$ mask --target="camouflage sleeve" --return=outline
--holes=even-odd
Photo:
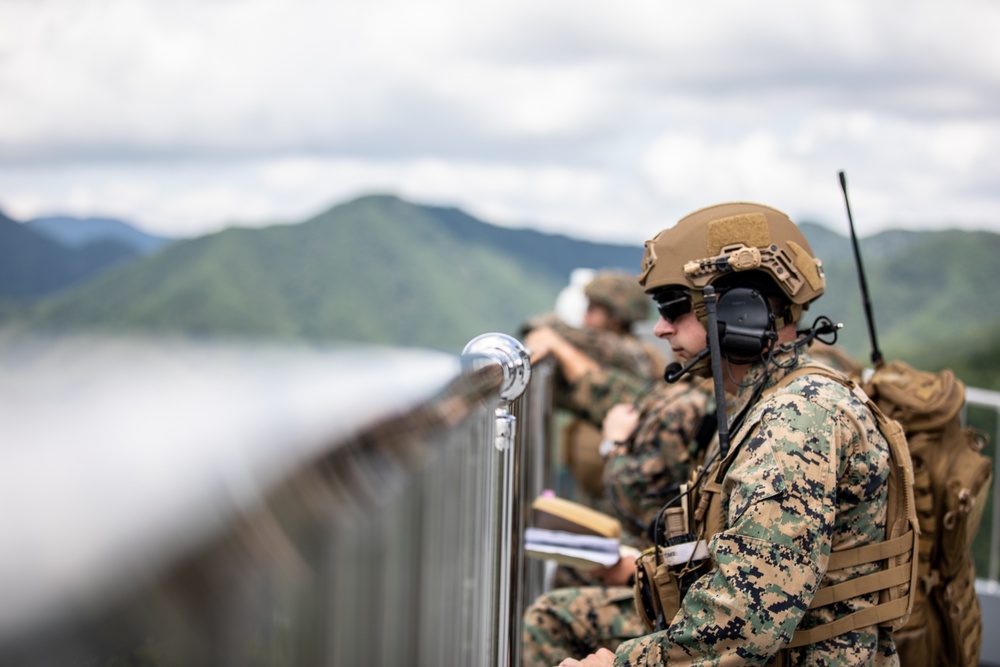
[[[763,664],[788,641],[802,618],[825,572],[834,536],[838,502],[838,477],[846,467],[848,453],[870,450],[860,445],[864,432],[844,412],[800,395],[784,395],[768,402],[767,408],[743,430],[742,444],[722,486],[727,528],[708,542],[714,568],[693,583],[667,630],[626,643],[617,651],[615,664],[619,667],[658,664]],[[854,489],[840,489],[839,494],[853,494],[855,503],[879,485],[879,477],[860,473]],[[880,530],[871,519],[857,514],[844,520],[868,526],[868,539]],[[869,664],[870,659],[836,657],[816,664]],[[854,461],[862,470],[872,462]]]
[[[618,369],[607,368],[587,373],[568,388],[567,407],[580,416],[600,428],[607,413],[614,405],[621,403],[635,403],[653,387],[654,383]]]
[[[617,511],[625,517],[637,520],[644,525],[648,524],[680,483],[686,480],[689,470],[689,446],[700,424],[708,403],[708,396],[690,384],[683,382],[675,385],[661,384],[643,404],[639,425],[625,453],[612,456],[605,467],[604,481]],[[626,521],[627,525],[632,526],[633,521]]]
[[[603,367],[621,370],[647,381],[662,372],[662,367],[658,367],[659,358],[638,338],[630,334],[626,335],[599,330],[573,327],[557,320],[552,320],[546,323],[568,342],[594,360]]]

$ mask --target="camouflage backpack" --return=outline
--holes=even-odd
[[[916,370],[901,361],[881,365],[864,384],[865,390],[887,416],[900,422],[905,431],[914,470],[914,490],[920,534],[918,557],[919,581],[909,622],[893,633],[902,664],[907,666],[946,665],[957,667],[975,667],[978,663],[982,635],[981,612],[974,587],[975,570],[970,547],[980,524],[992,476],[992,461],[981,453],[987,437],[975,429],[962,427],[960,413],[965,401],[965,387],[949,369],[936,374]]]

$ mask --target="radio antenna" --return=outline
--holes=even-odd
[[[839,171],[839,178],[844,197],[850,228],[851,237],[862,296],[864,309],[868,327],[871,346],[871,361],[876,369],[881,367],[883,363],[883,358],[878,345],[874,318],[873,316],[871,302],[860,251],[859,244],[854,225],[847,190],[845,171]]]

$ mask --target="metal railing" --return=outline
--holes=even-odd
[[[493,334],[475,339],[460,358],[411,351],[373,351],[192,349],[186,344],[112,346],[62,341],[39,347],[0,345],[0,393],[6,418],[0,425],[0,500],[6,505],[1,527],[15,545],[0,560],[0,580],[8,600],[0,617],[0,664],[63,666],[93,664],[252,666],[289,665],[515,665],[519,661],[520,613],[539,590],[540,568],[525,565],[521,541],[529,497],[541,490],[546,456],[535,447],[548,423],[544,366],[531,382],[526,353],[514,339]],[[71,482],[44,495],[51,466],[76,470]],[[135,402],[134,431],[111,423]],[[87,392],[79,410],[60,400],[76,390]],[[248,411],[228,415],[224,406],[234,393]],[[121,500],[126,508],[116,517],[101,512]],[[128,498],[121,498],[116,487],[130,479]]]

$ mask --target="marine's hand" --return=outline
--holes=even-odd
[[[633,555],[623,555],[616,564],[609,567],[603,567],[590,571],[590,575],[594,577],[604,586],[627,586],[631,577],[636,573],[636,557]]]
[[[567,342],[549,326],[542,326],[531,331],[527,334],[523,342],[525,346],[530,352],[530,360],[533,363],[555,352],[560,346],[567,345]]]
[[[569,382],[575,382],[587,373],[599,368],[597,362],[593,360],[550,327],[544,326],[530,332],[523,341],[530,354],[530,361],[534,363],[543,357],[551,355],[556,359],[563,377]]]
[[[602,425],[603,436],[615,442],[624,442],[632,436],[639,422],[640,413],[632,404],[622,403],[614,406],[608,411]]]
[[[570,658],[562,661],[558,667],[613,667],[614,663],[614,653],[605,648],[600,648],[597,652],[588,656],[581,661]]]

